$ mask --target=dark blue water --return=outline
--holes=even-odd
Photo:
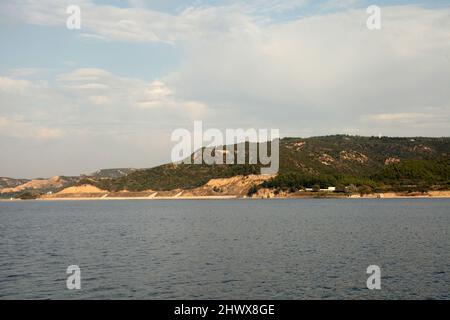
[[[420,199],[326,200],[306,199],[302,200],[214,201],[122,201],[0,202],[0,299],[98,299],[102,298],[165,299],[430,299],[450,299],[450,199]],[[81,269],[81,290],[67,290],[66,285],[68,265],[79,265]],[[368,265],[378,265],[381,269],[381,290],[368,290],[366,285]]]

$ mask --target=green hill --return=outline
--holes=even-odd
[[[425,188],[450,189],[450,138],[427,138],[419,137],[411,138],[367,137],[339,135],[307,138],[285,138],[280,140],[280,168],[278,176],[265,183],[266,187],[286,189],[290,188],[294,189],[318,185],[322,187],[335,186],[366,186],[373,189],[394,190],[421,190]],[[78,183],[90,183],[107,190],[116,191],[126,189],[130,191],[184,189],[194,188],[202,185],[212,178],[222,178],[238,175],[259,174],[261,165],[208,165],[166,164],[154,168],[137,170],[116,179],[89,177],[83,179]]]

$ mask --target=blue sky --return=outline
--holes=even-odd
[[[134,43],[128,44],[112,42],[101,42],[90,39],[80,39],[78,32],[65,29],[44,26],[16,25],[6,25],[1,32],[0,41],[8,44],[2,48],[2,59],[0,63],[0,72],[4,73],[16,68],[38,68],[53,69],[57,71],[67,70],[75,66],[102,68],[120,74],[138,77],[149,80],[159,77],[171,71],[178,65],[180,58],[180,53],[173,45],[157,43]]]
[[[33,68],[66,69],[70,63],[86,67],[99,67],[120,74],[140,77],[149,80],[163,75],[176,68],[180,62],[181,54],[176,46],[158,43],[144,43],[102,42],[86,39],[80,39],[79,32],[70,31],[64,28],[20,24],[2,19],[0,34],[0,41],[5,45],[2,50],[2,59],[0,63],[0,72],[4,73],[13,68]],[[267,11],[278,3],[277,1],[264,1],[252,1],[261,5],[256,5],[255,13],[277,21],[289,21],[300,17],[346,10],[350,8],[366,8],[370,5],[375,4],[381,6],[387,5],[418,4],[429,8],[450,7],[450,1],[446,0],[410,1],[405,0],[389,1],[331,1],[333,5],[327,6],[330,1],[286,1],[292,3],[292,9]],[[115,6],[121,8],[144,8],[175,15],[190,7],[215,6],[224,6],[241,3],[237,1],[176,1],[172,0],[158,1],[122,1],[99,0],[92,3],[103,5]],[[82,3],[77,1],[68,1],[73,4]]]
[[[0,176],[30,177],[85,173],[107,167],[148,167],[169,161],[171,148],[170,133],[181,126],[192,130],[193,120],[203,120],[206,127],[229,128],[279,128],[282,136],[308,136],[341,133],[368,135],[415,136],[448,136],[450,116],[450,1],[367,1],[363,0],[321,1],[303,0],[199,1],[129,1],[7,0],[0,2],[0,148],[5,151],[0,164]],[[366,28],[366,7],[377,4],[381,9],[382,30],[371,31]],[[82,24],[81,30],[66,29],[67,5],[80,5]]]

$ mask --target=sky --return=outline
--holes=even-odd
[[[334,134],[401,136],[450,136],[450,1],[287,0],[212,1],[194,0],[97,0],[1,0],[0,6],[0,176],[30,178],[89,173],[101,168],[135,167],[144,168],[169,162],[172,148],[171,133],[178,128],[192,129],[194,120],[202,120],[205,128],[279,129],[281,136],[305,137]],[[68,29],[66,8],[75,4],[81,8],[81,30]],[[365,11],[372,4],[381,8],[381,30],[369,30],[366,24],[369,14]]]

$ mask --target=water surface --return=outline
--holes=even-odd
[[[450,199],[300,199],[295,200],[225,200],[77,201],[60,201],[0,202],[0,299],[254,299],[450,299]],[[382,269],[382,290],[368,290],[366,286],[366,267],[376,264]],[[70,265],[79,265],[81,269],[81,290],[67,290],[66,285],[66,268]]]

